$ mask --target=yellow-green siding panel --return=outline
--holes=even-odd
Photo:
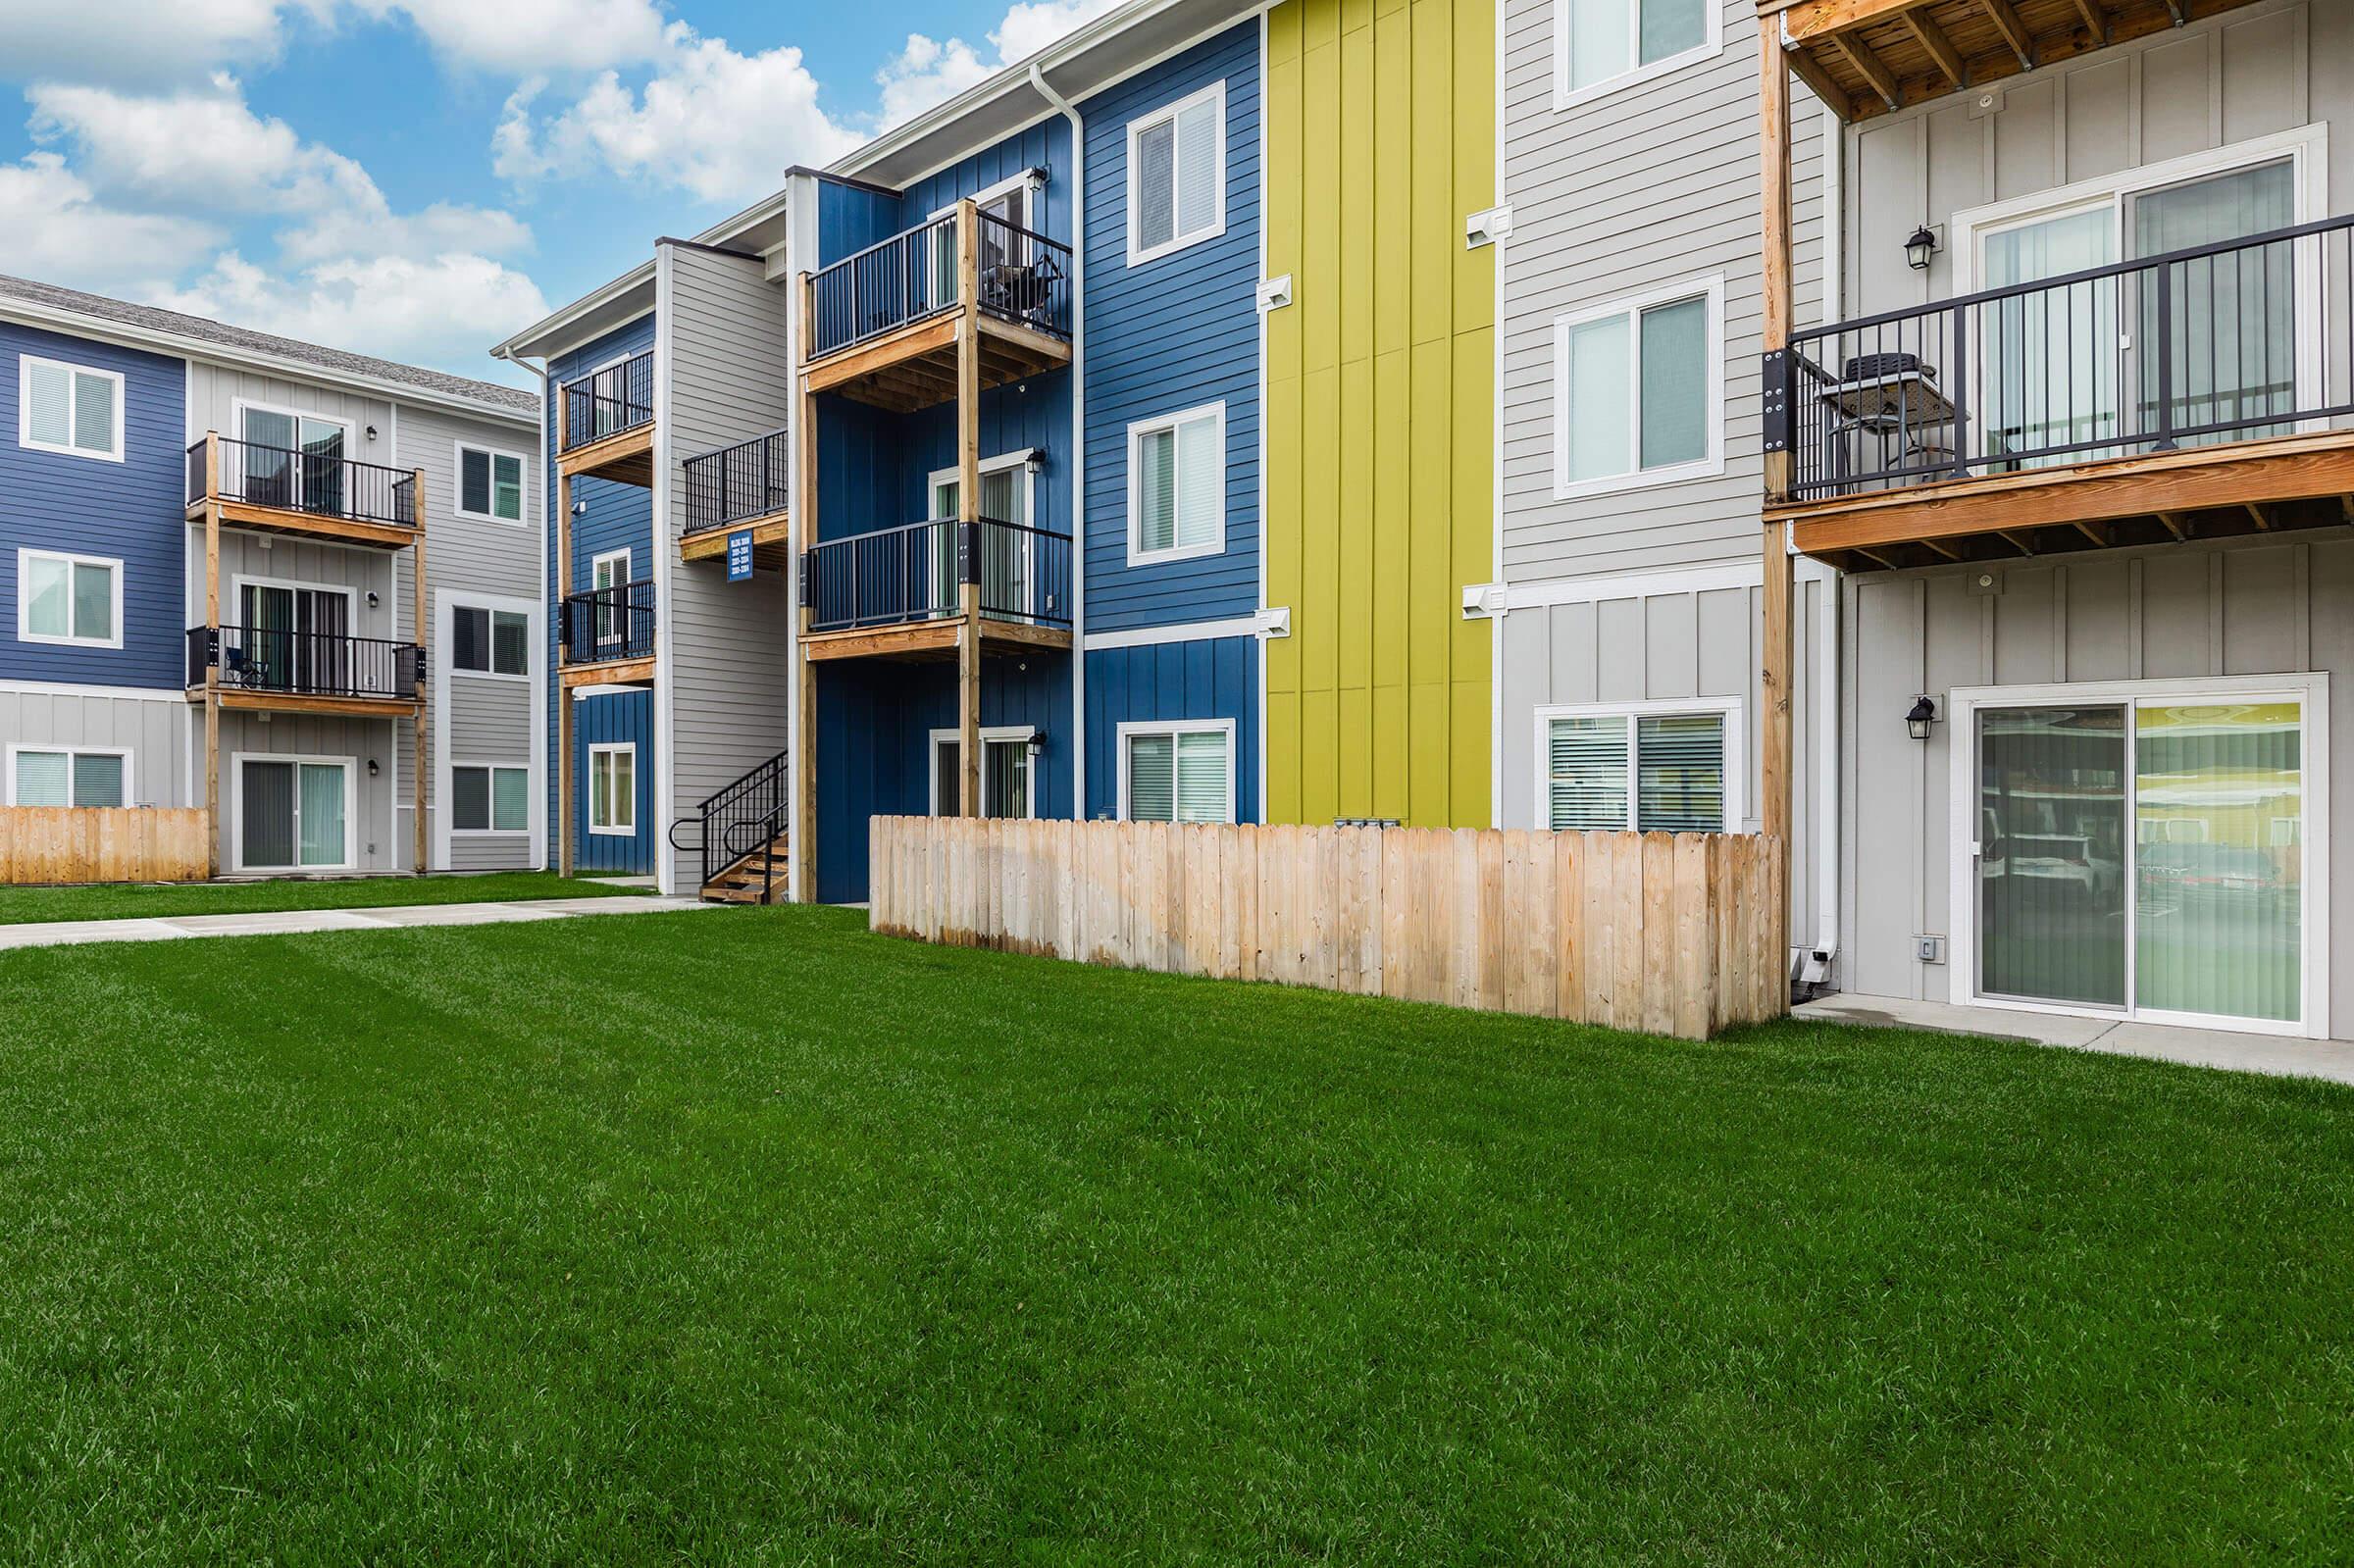
[[[1268,316],[1265,558],[1268,603],[1292,608],[1292,636],[1267,643],[1267,820],[1308,822],[1370,814],[1430,826],[1487,826],[1490,817],[1491,631],[1460,616],[1461,590],[1494,575],[1494,251],[1464,249],[1463,218],[1495,202],[1494,0],[1288,0],[1268,14],[1265,126],[1267,276],[1292,275],[1294,304]]]

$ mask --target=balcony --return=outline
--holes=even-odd
[[[686,486],[686,515],[680,549],[684,561],[724,557],[731,533],[750,532],[755,567],[780,569],[789,564],[790,431],[781,429],[729,447],[689,457],[683,464]]]
[[[649,579],[567,595],[560,604],[559,642],[560,683],[567,688],[587,684],[646,684],[653,681],[655,648],[655,583]]]
[[[1767,519],[1790,522],[1800,551],[1864,570],[2325,526],[2354,520],[2354,218],[2339,217],[1792,333],[1789,351],[1766,356],[1766,451],[1790,454],[1789,494],[1768,499]]]
[[[649,350],[562,384],[558,390],[558,472],[563,478],[593,477],[650,488],[653,423],[653,353]]]
[[[1073,259],[1068,246],[985,213],[966,200],[955,209],[813,274],[807,282],[805,375],[809,392],[832,392],[887,410],[905,413],[947,402],[959,394],[959,342],[965,322],[974,324],[977,390],[1004,385],[1071,363]]]
[[[803,599],[809,618],[803,643],[810,660],[857,657],[947,658],[956,655],[965,624],[967,589],[971,589],[981,645],[985,653],[1070,646],[1071,541],[1068,536],[994,520],[966,521],[927,521],[822,542],[803,554]]]
[[[406,716],[419,707],[428,671],[426,651],[413,642],[274,628],[224,626],[190,628],[186,633],[186,693],[192,702],[215,690],[224,709],[380,717]]]
[[[329,538],[341,542],[394,548],[415,544],[420,534],[419,474],[345,458],[335,451],[282,448],[210,433],[186,449],[185,515],[193,522],[217,507],[222,523],[266,531]]]

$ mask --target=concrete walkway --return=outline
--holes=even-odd
[[[641,914],[721,907],[691,899],[655,896],[613,895],[508,902],[473,902],[366,908],[224,914],[0,925],[0,949],[119,941],[141,941],[189,937],[283,935],[318,932],[470,926],[552,920],[592,915]]]
[[[2020,1040],[2278,1076],[2310,1077],[2354,1084],[2354,1041],[2328,1040],[2168,1026],[1842,993],[1793,1008],[1801,1019],[1884,1027],[1895,1026]]]

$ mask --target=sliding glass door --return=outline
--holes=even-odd
[[[347,514],[344,467],[346,429],[339,421],[251,407],[242,412],[246,496],[253,503],[336,516]]]
[[[2304,983],[2305,714],[2297,698],[2187,701],[2161,696],[2093,703],[1988,706],[1975,709],[1976,995],[2140,1016],[2292,1024],[2302,1019]]]
[[[351,770],[347,763],[245,758],[239,764],[240,869],[252,871],[340,869],[350,866],[349,822]]]

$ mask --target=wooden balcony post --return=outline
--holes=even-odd
[[[793,491],[788,519],[789,557],[793,564],[788,589],[790,604],[797,608],[793,699],[798,706],[790,730],[794,751],[790,761],[789,784],[794,791],[788,847],[792,872],[792,897],[802,902],[816,901],[816,676],[805,643],[813,618],[806,568],[808,552],[816,541],[818,510],[817,406],[804,369],[798,377],[800,393],[795,406],[795,451],[792,477]],[[798,339],[804,366],[814,326],[812,277],[801,274],[802,318]]]
[[[414,561],[414,590],[412,598],[413,641],[418,650],[413,692],[416,702],[413,724],[413,872],[424,877],[429,869],[428,800],[429,714],[427,683],[430,616],[428,594],[425,484],[422,469],[413,472],[413,509],[419,532],[412,546]]]
[[[220,438],[217,431],[208,430],[205,437],[203,517],[205,531],[205,624],[208,635],[204,687],[205,805],[207,813],[207,877],[220,876],[224,837],[220,794],[220,604],[221,507],[222,474]]]
[[[1763,620],[1761,776],[1761,830],[1772,842],[1776,873],[1768,882],[1777,891],[1766,912],[1768,963],[1786,966],[1789,946],[1787,886],[1792,820],[1793,682],[1792,571],[1782,523],[1767,519],[1761,531]],[[1787,62],[1780,41],[1781,18],[1772,14],[1760,19],[1760,127],[1762,190],[1764,349],[1770,356],[1787,351],[1793,325],[1790,175],[1791,133]],[[1764,492],[1768,503],[1788,498],[1792,480],[1792,454],[1786,450],[1764,454]],[[1787,983],[1781,981],[1778,996],[1786,1006]]]
[[[968,197],[957,204],[958,265],[960,312],[957,370],[960,550],[963,560],[960,589],[962,628],[959,642],[959,815],[981,815],[981,760],[979,754],[981,569],[979,419],[980,409],[979,213],[976,204]]]

